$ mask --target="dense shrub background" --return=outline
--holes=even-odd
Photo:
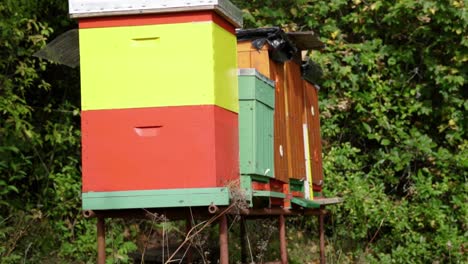
[[[461,263],[466,260],[467,236],[467,188],[468,142],[466,137],[468,98],[467,80],[468,42],[466,2],[461,0],[399,0],[338,0],[322,1],[300,0],[238,0],[234,2],[244,10],[246,27],[278,25],[288,30],[315,30],[327,47],[321,51],[314,51],[309,55],[325,70],[320,92],[326,195],[340,195],[346,199],[346,203],[331,208],[333,215],[328,221],[327,233],[334,241],[328,248],[329,258],[338,262],[393,263]],[[95,247],[94,222],[81,218],[80,189],[79,70],[67,68],[34,58],[32,54],[57,35],[77,25],[68,18],[66,1],[3,0],[0,4],[0,263],[78,263],[94,261]],[[135,231],[130,232],[117,222],[110,227],[111,237],[110,262],[128,262],[127,253],[135,248]]]

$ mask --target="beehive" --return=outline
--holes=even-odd
[[[171,1],[70,0],[70,12],[72,16],[78,18],[81,68],[83,205],[84,209],[110,209],[209,205],[210,204],[225,205],[229,203],[229,195],[225,186],[239,177],[238,114],[238,94],[235,26],[240,26],[241,12],[228,1],[220,0],[207,3],[199,0]]]
[[[275,179],[289,184],[293,195],[299,197],[303,196],[312,198],[314,190],[320,192],[323,179],[322,170],[320,130],[318,112],[318,101],[317,90],[313,84],[303,78],[301,51],[319,48],[323,45],[312,32],[300,32],[286,33],[277,28],[262,28],[264,29],[239,30],[237,34],[238,38],[238,61],[239,67],[254,68],[271,79],[275,81],[274,142],[274,149]]]
[[[274,97],[274,82],[262,75],[255,69],[239,69],[239,98],[240,110],[239,117],[240,163],[240,173],[244,175],[254,175],[268,177],[274,177],[273,135],[274,129],[274,120],[273,122],[275,100]]]

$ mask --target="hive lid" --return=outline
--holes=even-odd
[[[303,50],[318,50],[324,48],[325,46],[323,42],[321,42],[317,34],[316,34],[312,31],[302,31],[298,32],[288,32],[287,35],[296,46],[298,49]]]
[[[72,18],[95,17],[106,16],[140,14],[163,13],[197,11],[213,10],[223,17],[236,27],[242,27],[242,11],[239,9],[228,0],[69,0],[69,13]]]

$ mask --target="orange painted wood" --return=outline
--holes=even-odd
[[[274,124],[274,152],[275,174],[275,179],[285,182],[289,182],[290,169],[288,165],[289,155],[290,151],[289,150],[286,116],[287,109],[286,104],[285,89],[286,83],[285,77],[284,64],[274,62],[270,60],[269,62],[270,68],[270,78],[275,81],[275,101]]]
[[[314,191],[320,191],[323,183],[322,153],[322,149],[320,129],[319,107],[318,102],[318,91],[313,85],[306,81],[303,81],[304,85],[304,90],[305,110],[309,135],[309,145],[312,170],[313,187]]]
[[[280,192],[284,194],[285,196],[285,198],[280,201],[277,201],[280,203],[277,205],[283,206],[283,208],[290,208],[291,206],[290,200],[292,196],[290,192],[290,189],[289,184],[279,180],[271,179],[270,182],[271,190],[276,192]]]
[[[198,11],[194,12],[182,12],[174,13],[152,14],[125,15],[119,16],[96,17],[84,18],[79,19],[79,29],[92,28],[115,27],[124,26],[135,26],[148,25],[163,24],[184,23],[197,22],[212,21],[233,34],[235,34],[235,27],[216,13],[212,11]]]
[[[106,110],[91,110],[82,112],[82,162],[83,192],[96,192],[138,190],[150,190],[180,188],[198,188],[226,186],[230,182],[239,178],[238,120],[237,114],[216,106],[185,106],[181,107],[164,107]]]
[[[270,187],[269,183],[266,183],[253,181],[252,184],[252,188],[253,190],[270,191]]]
[[[289,192],[289,188],[285,188],[285,184],[284,182],[272,179],[270,181],[270,187],[272,191],[284,193],[287,194],[285,193]]]
[[[304,198],[304,193],[299,191],[292,191],[291,194],[293,197],[297,197]]]
[[[285,73],[287,77],[285,93],[286,93],[287,109],[287,113],[286,117],[288,134],[289,160],[290,173],[289,177],[300,180],[305,180],[306,178],[305,160],[304,149],[303,124],[304,99],[303,90],[303,86],[300,65],[292,61],[285,62]]]
[[[283,193],[285,194],[285,198],[283,202],[284,202],[283,207],[284,208],[290,208],[291,206],[291,200],[293,196],[292,195],[290,192],[290,187],[289,183],[285,183],[283,186]]]
[[[238,43],[237,47],[238,51],[238,68],[254,68],[262,74],[266,76],[271,78],[270,71],[270,63],[268,51],[269,45],[267,44],[259,50],[252,46],[251,41],[242,41]]]

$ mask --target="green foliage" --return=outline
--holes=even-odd
[[[93,262],[95,253],[95,234],[93,221],[83,219],[81,212],[80,155],[79,72],[42,61],[31,55],[37,51],[51,38],[70,27],[75,27],[67,16],[67,6],[65,1],[7,1],[0,2],[0,242],[0,263],[18,263],[26,261],[33,263],[50,263]],[[116,239],[124,240],[120,235]]]
[[[427,1],[405,0],[401,1],[361,0],[345,1],[341,0],[321,1],[296,0],[292,1],[236,1],[243,7],[248,26],[280,25],[287,30],[313,30],[319,33],[326,47],[322,52],[312,52],[311,57],[323,67],[325,80],[321,85],[322,134],[324,142],[324,165],[326,181],[326,196],[341,195],[346,199],[345,204],[333,208],[332,232],[336,239],[335,250],[343,250],[358,260],[375,263],[425,263],[434,261],[455,263],[464,260],[467,208],[466,204],[467,150],[468,142],[466,138],[467,118],[465,114],[468,107],[466,86],[468,51],[466,1]]]
[[[330,238],[329,259],[338,262],[397,263],[461,263],[466,257],[466,245],[468,143],[465,132],[467,128],[468,92],[466,88],[468,50],[466,1],[457,0],[429,1],[339,0],[322,1],[310,0],[235,0],[243,10],[247,27],[278,25],[288,30],[315,30],[327,47],[322,51],[315,51],[309,56],[323,67],[324,75],[321,92],[322,131],[324,146],[324,165],[327,196],[342,195],[346,200],[344,204],[332,208],[327,233]],[[93,263],[95,254],[95,222],[81,217],[80,188],[79,71],[51,64],[31,56],[50,39],[76,25],[68,18],[66,1],[3,0],[0,4],[0,242],[0,263],[19,263],[27,260],[32,263]],[[109,226],[111,237],[108,241],[109,263],[129,263],[127,253],[134,250],[136,232],[128,232],[118,220]],[[291,262],[310,261],[300,254],[300,244],[291,243]],[[307,229],[316,229],[315,223],[308,223]]]

